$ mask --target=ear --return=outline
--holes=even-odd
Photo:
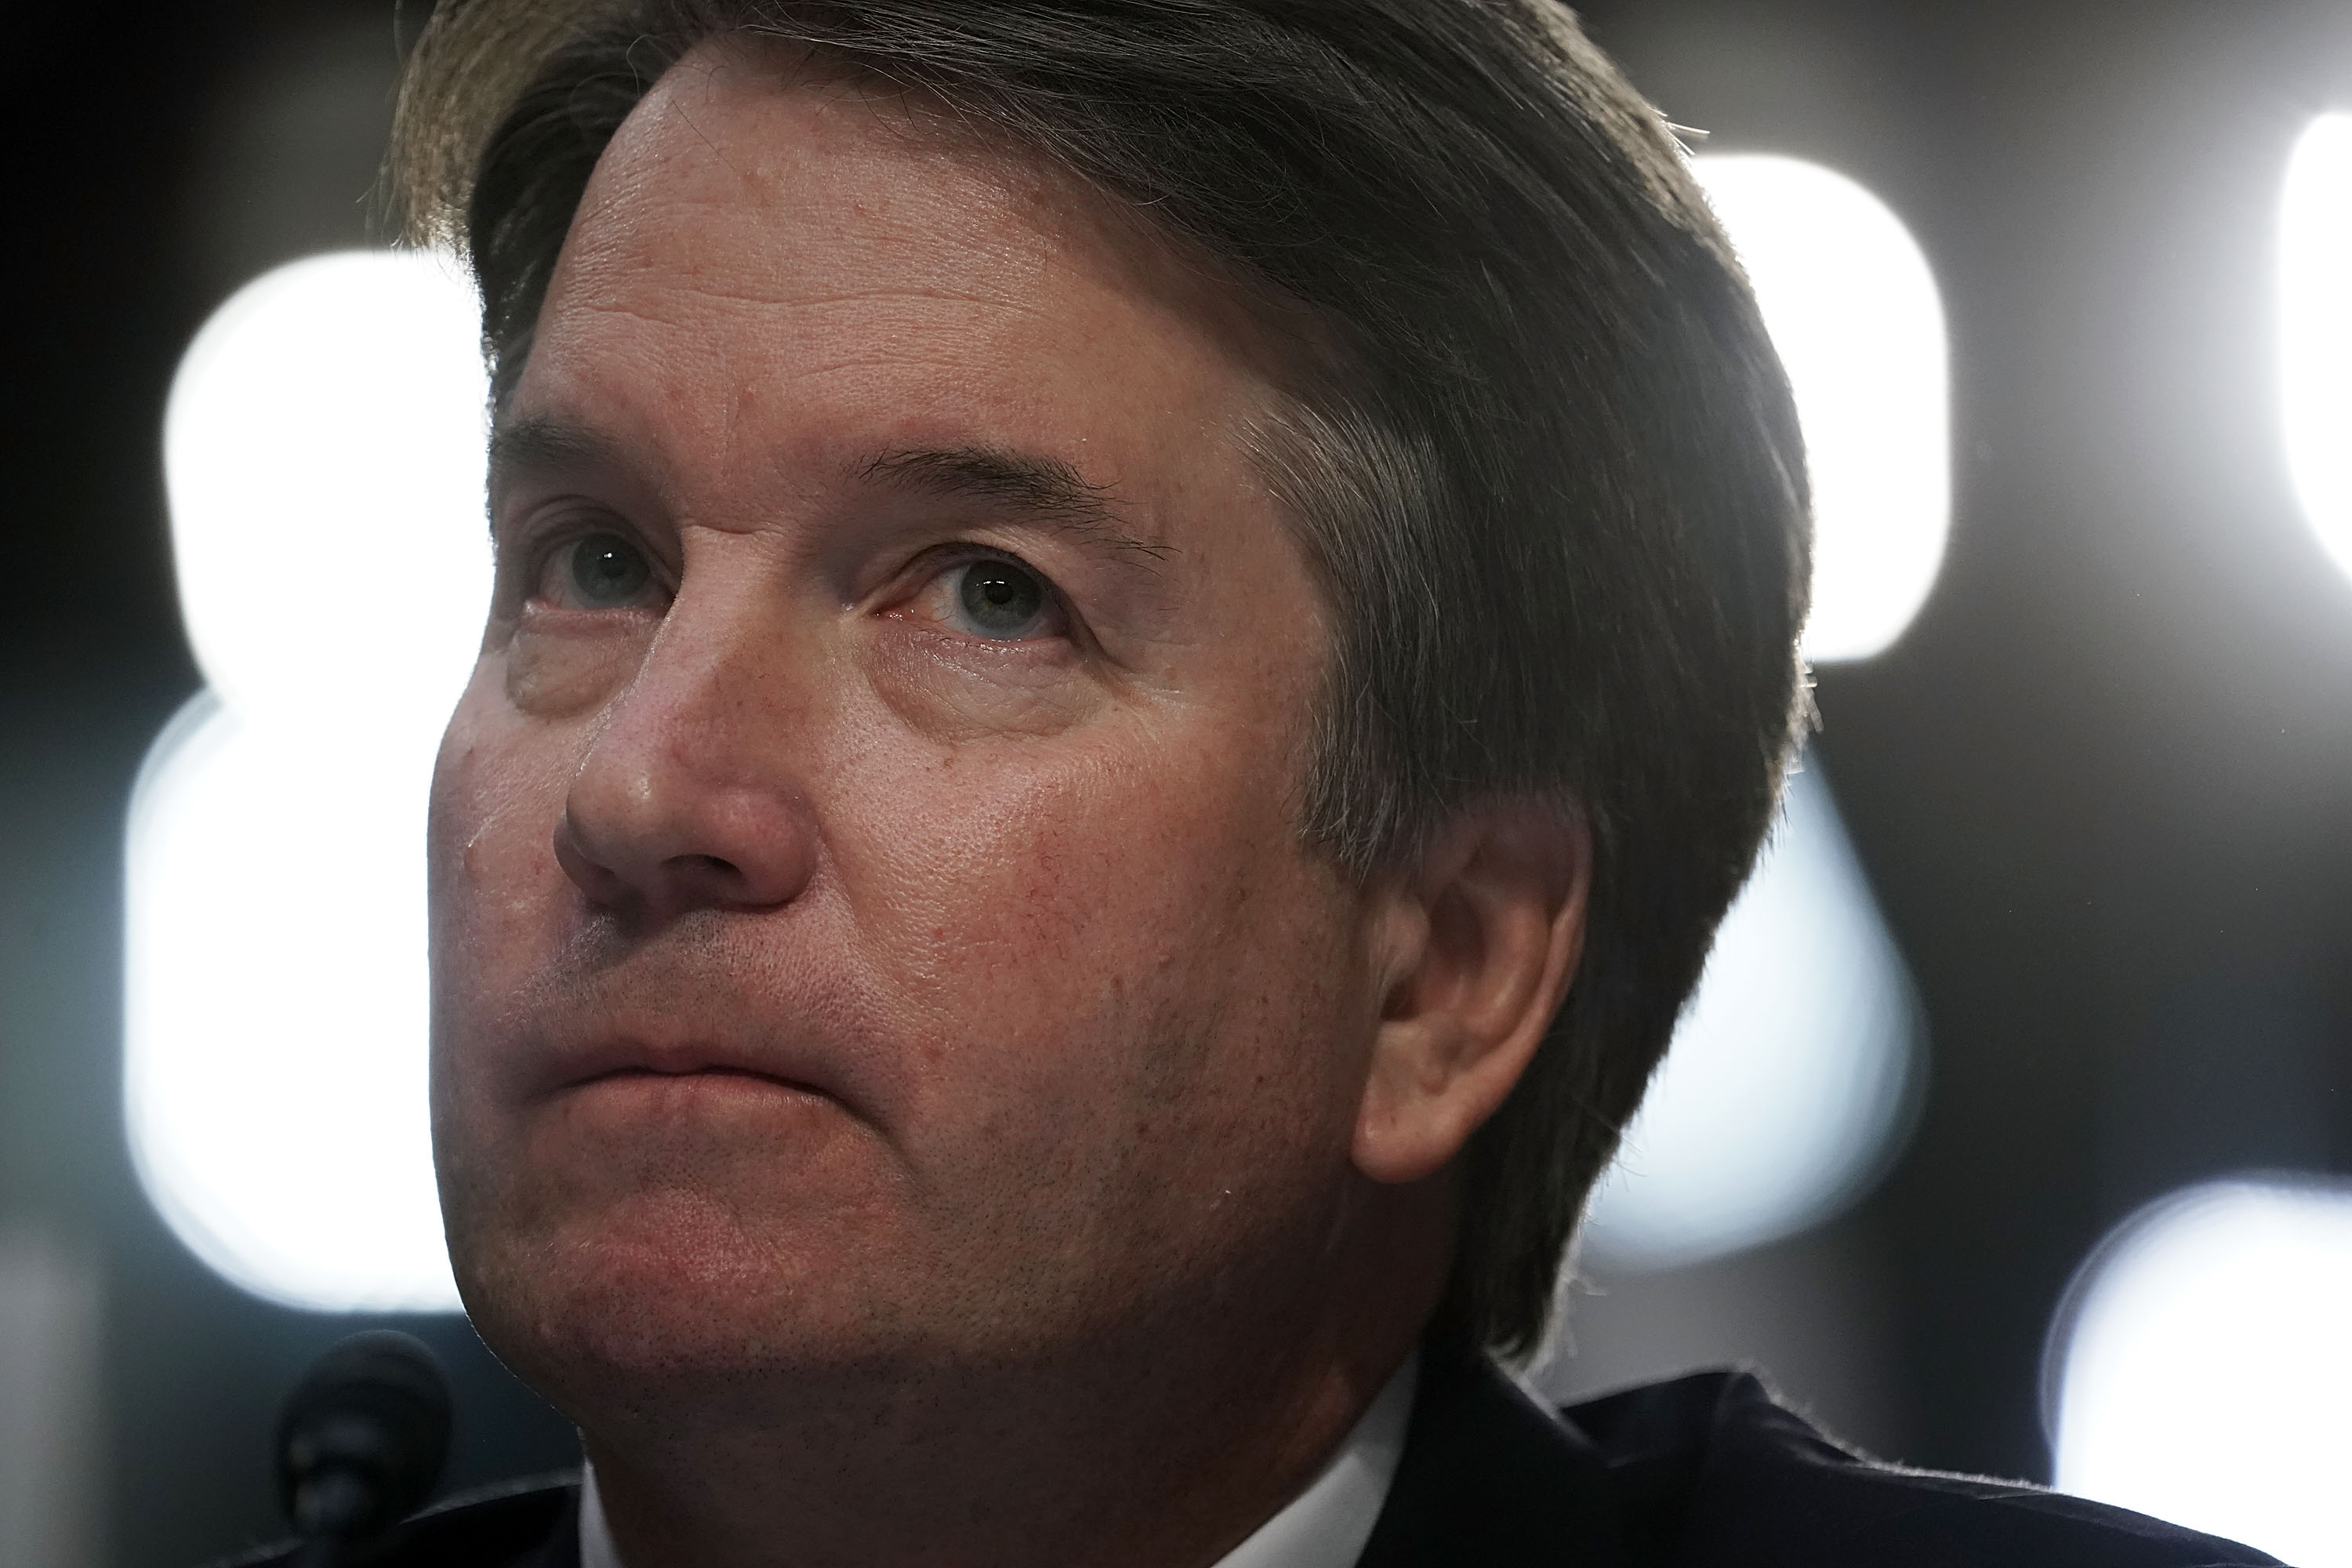
[[[1384,1004],[1352,1143],[1353,1162],[1367,1177],[1384,1183],[1413,1183],[1442,1171],[1503,1102],[1534,1055],[1568,990],[1580,953],[1592,863],[1591,832],[1581,815],[1559,805],[1519,801],[1469,807],[1382,896],[1376,963],[1385,983]]]

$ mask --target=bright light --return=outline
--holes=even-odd
[[[184,358],[165,412],[164,458],[183,616],[200,667],[214,692],[241,715],[314,724],[400,725],[437,737],[481,636],[488,558],[483,511],[486,387],[473,289],[457,264],[428,253],[356,251],[318,257],[280,268],[238,291],[200,330]]]
[[[2250,1543],[2304,1568],[2352,1568],[2352,1184],[2228,1181],[2190,1188],[2147,1207],[2118,1227],[2084,1265],[2054,1326],[2045,1387],[2052,1387],[2057,1488]]]
[[[1819,165],[1786,157],[1745,154],[1697,157],[1693,167],[1749,274],[1769,331],[1792,383],[1807,447],[1814,501],[1815,552],[1812,612],[1803,649],[1813,661],[1861,658],[1876,653],[1897,638],[1927,597],[1939,569],[1948,528],[1950,479],[1946,336],[1939,294],[1922,251],[1899,218],[1861,184]]]
[[[254,281],[215,313],[184,356],[165,413],[165,467],[183,613],[208,686],[158,736],[133,793],[127,837],[125,1110],[134,1160],[149,1195],[183,1241],[227,1279],[269,1299],[320,1310],[454,1309],[430,1157],[425,1100],[426,987],[423,820],[433,749],[472,661],[488,600],[489,560],[482,496],[487,393],[473,289],[452,263],[417,253],[350,252],[294,263]]]
[[[1892,1156],[1916,1077],[1917,1004],[1820,774],[1809,769],[1791,776],[1783,822],[1723,924],[1702,981],[1615,1164],[1601,1181],[1587,1231],[1587,1257],[1606,1268],[1654,1268],[1690,1263],[1791,1235],[1830,1216],[1858,1196]]]
[[[2290,159],[2282,199],[2279,316],[2283,413],[2290,472],[2310,522],[2338,565],[2352,573],[2352,113],[2320,116],[2303,134]]]

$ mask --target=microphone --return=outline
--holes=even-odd
[[[320,1568],[342,1562],[348,1552],[387,1534],[428,1496],[446,1458],[452,1421],[451,1399],[443,1368],[427,1345],[405,1333],[378,1329],[341,1341],[312,1364],[281,1407],[276,1436],[276,1472],[279,1500],[305,1547],[298,1562]]]

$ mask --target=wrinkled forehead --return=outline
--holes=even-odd
[[[817,178],[847,196],[837,220],[948,241],[934,254],[982,260],[1008,279],[1045,284],[1081,256],[1088,271],[1131,299],[1185,321],[1271,385],[1299,395],[1328,384],[1337,367],[1336,336],[1314,310],[1149,215],[1139,202],[1094,181],[975,110],[899,82],[838,55],[744,32],[705,39],[663,73],[619,128],[597,163],[576,212],[562,266],[586,259],[571,254],[602,240],[600,216],[650,197],[692,200],[707,221],[755,226],[790,216],[776,210]],[[790,273],[790,257],[777,256],[779,279]]]

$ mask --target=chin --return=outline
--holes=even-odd
[[[901,1357],[907,1350],[870,1309],[885,1289],[857,1265],[870,1250],[835,1232],[747,1229],[741,1214],[707,1194],[674,1191],[640,1195],[531,1232],[508,1228],[495,1245],[478,1249],[453,1245],[462,1297],[485,1343],[569,1413],[604,1394],[676,1394],[776,1374],[817,1376]]]

